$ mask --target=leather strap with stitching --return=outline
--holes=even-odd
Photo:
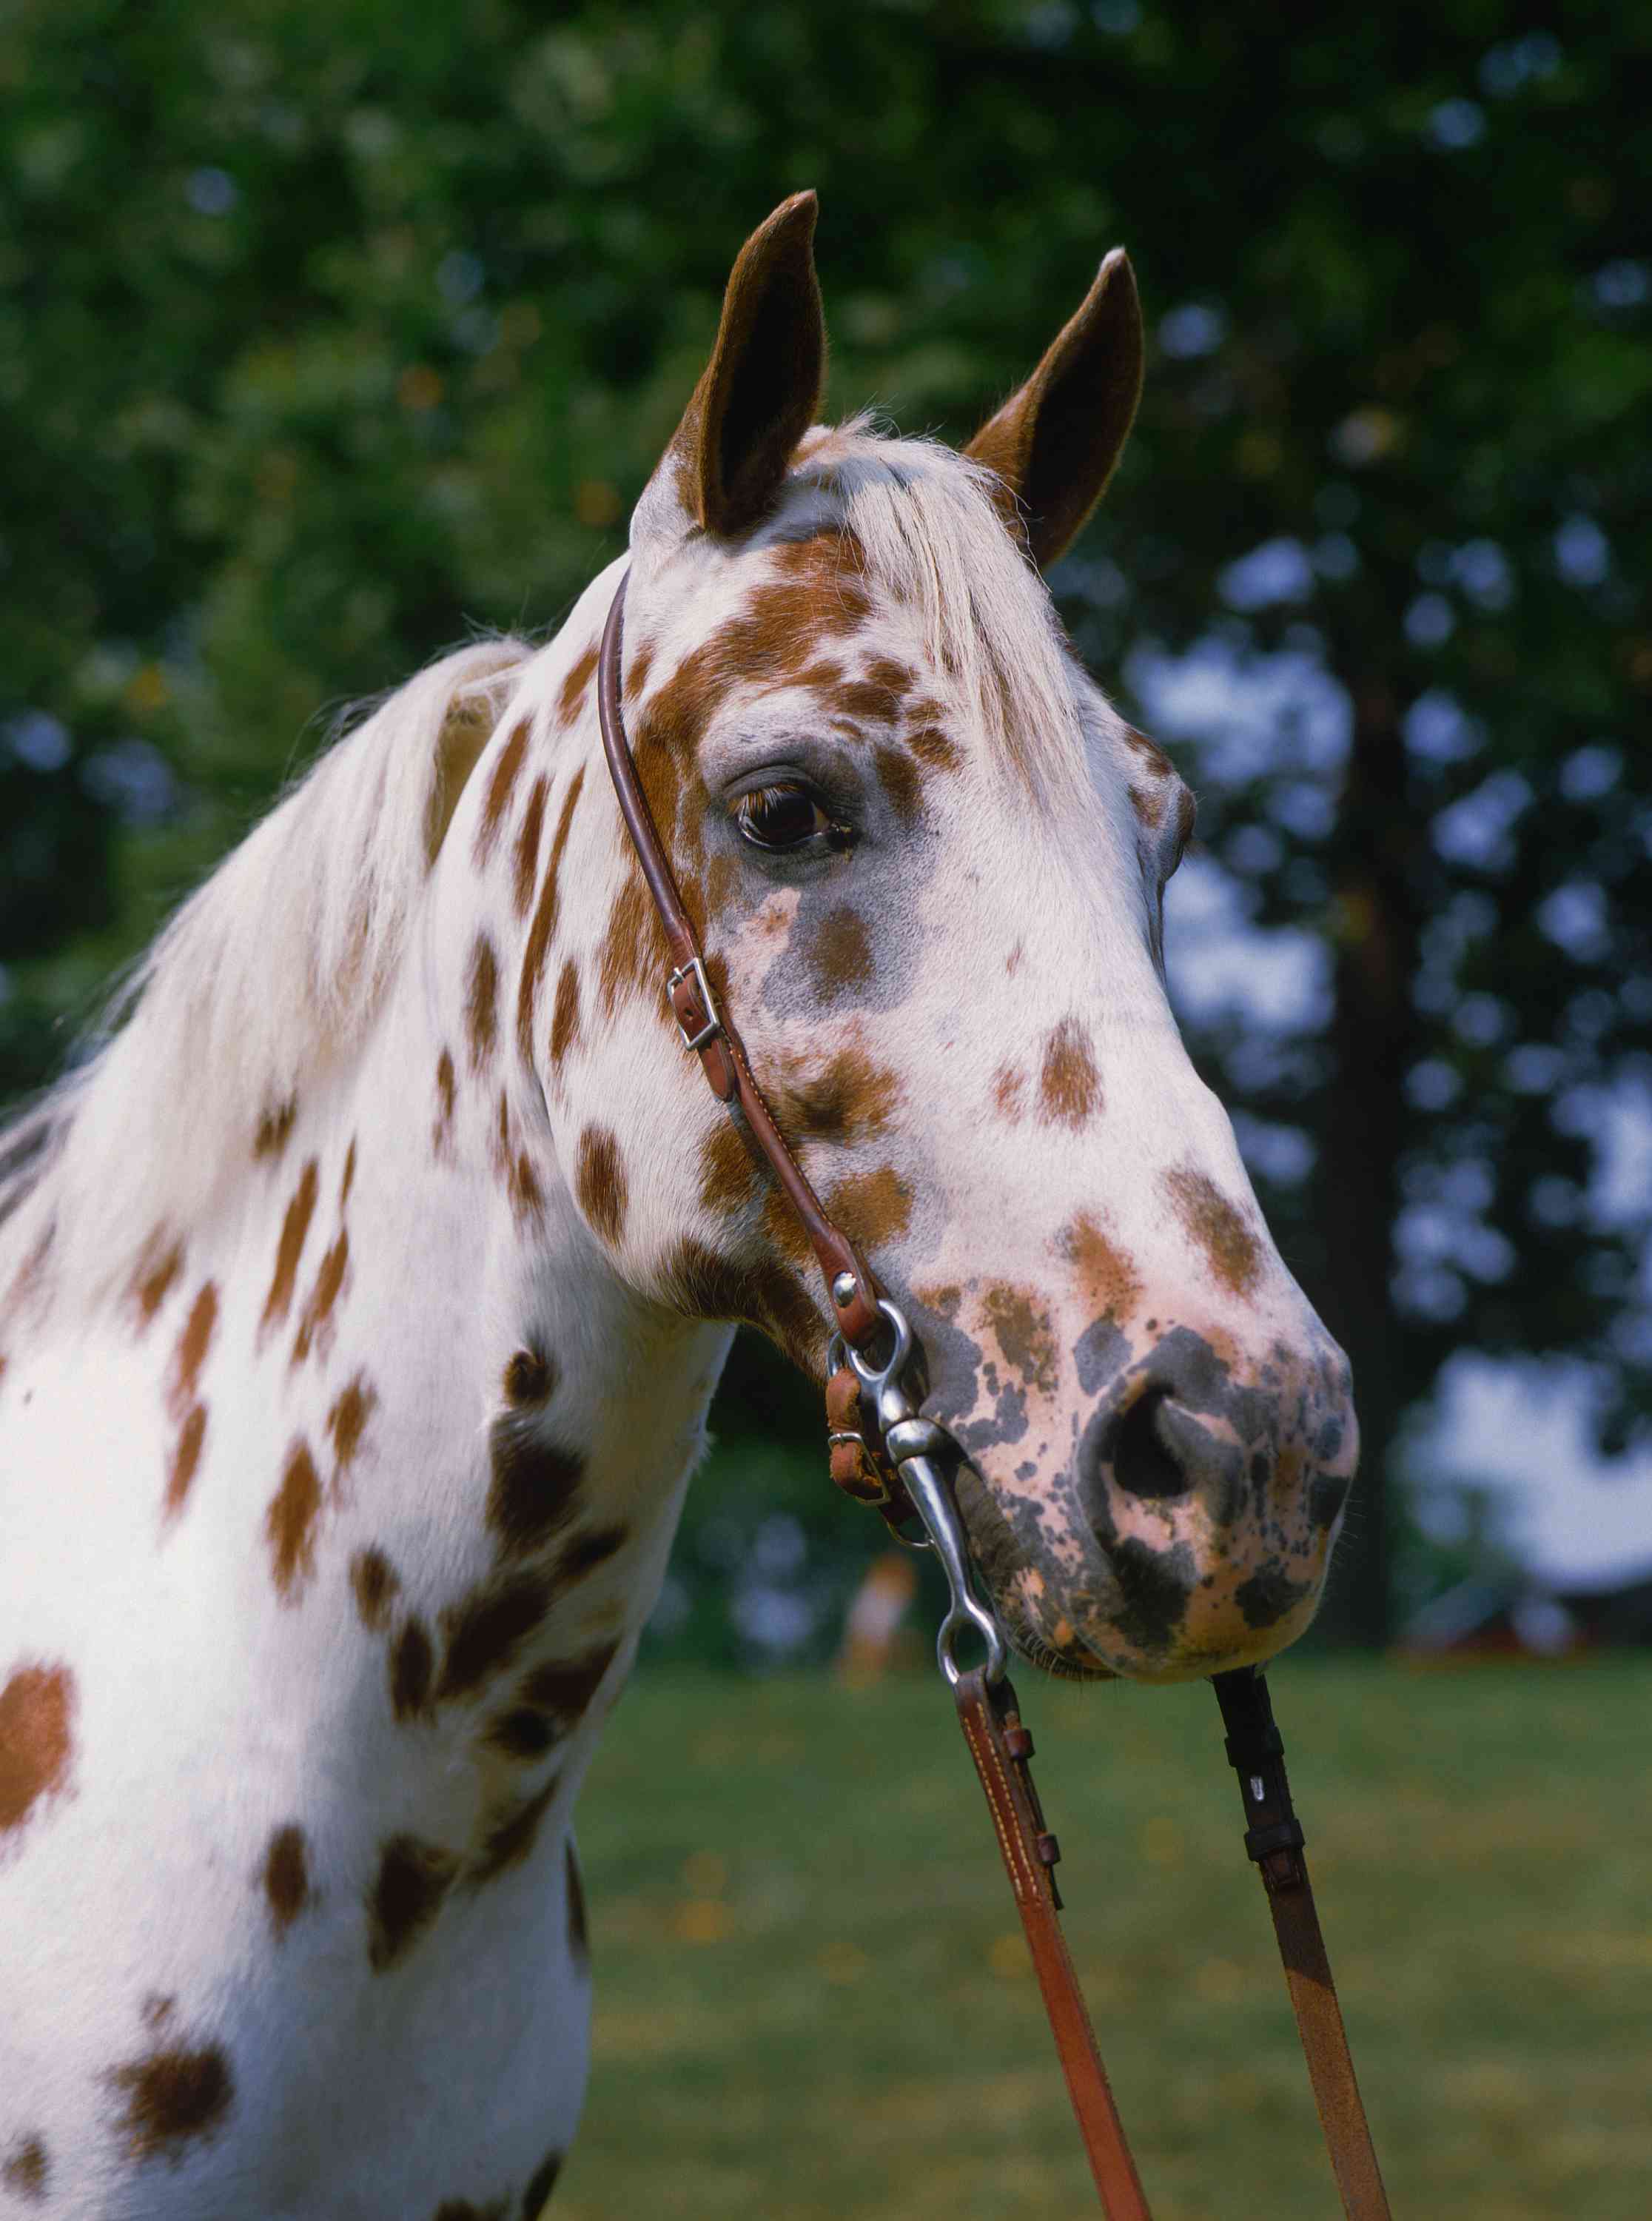
[[[758,1087],[738,1030],[718,1006],[697,935],[687,912],[636,770],[625,732],[621,704],[623,614],[628,571],[621,577],[605,625],[598,666],[599,713],[605,753],[620,808],[664,932],[675,967],[664,985],[669,1002],[687,1046],[697,1054],[712,1090],[725,1104],[738,1104],[752,1141],[770,1164],[809,1241],[824,1276],[838,1329],[848,1342],[863,1349],[882,1330],[876,1281],[851,1241],[830,1220],[772,1117]]]
[[[960,1676],[953,1689],[961,1725],[988,1804],[1097,2191],[1108,2221],[1151,2221],[1145,2196],[1122,2128],[1058,1916],[1062,1904],[1052,1872],[1059,1855],[1056,1837],[1046,1830],[1029,1770],[1033,1738],[1021,1723],[1013,1689],[1007,1676],[994,1687],[976,1668]]]

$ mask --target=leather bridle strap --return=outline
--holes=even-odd
[[[621,576],[604,627],[598,667],[599,715],[605,752],[618,803],[666,938],[674,967],[664,983],[667,999],[687,1047],[698,1056],[712,1090],[724,1104],[739,1106],[751,1141],[767,1161],[807,1236],[826,1283],[838,1329],[851,1346],[865,1348],[882,1330],[876,1281],[853,1243],[830,1219],[786,1143],[757,1086],[739,1032],[719,1006],[697,935],[685,907],[638,774],[625,731],[621,703],[623,617],[628,571]]]
[[[1284,1764],[1284,1749],[1263,1674],[1253,1667],[1212,1677],[1226,1731],[1225,1755],[1238,1776],[1247,1827],[1244,1844],[1263,1881],[1322,2130],[1348,2221],[1390,2221],[1389,2207],[1357,2083],[1303,1852],[1304,1836],[1294,1808]]]
[[[1033,1739],[1020,1720],[1016,1697],[1007,1676],[993,1686],[977,1668],[960,1675],[953,1690],[963,1733],[988,1804],[1094,2180],[1108,2221],[1151,2221],[1149,2208],[1114,2102],[1060,1921],[1061,1901],[1052,1871],[1060,1854],[1055,1836],[1046,1830],[1030,1771]]]

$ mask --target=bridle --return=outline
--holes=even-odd
[[[604,628],[597,672],[602,740],[620,811],[664,933],[671,960],[664,992],[687,1048],[775,1174],[812,1248],[826,1282],[836,1325],[828,1360],[827,1422],[832,1478],[845,1492],[878,1506],[900,1540],[935,1550],[951,1597],[938,1636],[937,1653],[988,1804],[1104,2212],[1113,2221],[1151,2221],[1058,1919],[1062,1902],[1053,1878],[1059,1847],[1046,1826],[1028,1768],[1034,1747],[1006,1672],[1008,1653],[994,1615],[976,1593],[952,1481],[967,1458],[949,1430],[917,1411],[905,1385],[916,1343],[904,1313],[883,1292],[852,1242],[831,1221],[768,1109],[738,1029],[720,1001],[639,779],[623,722],[623,621],[628,571],[621,575]],[[1248,1667],[1212,1677],[1226,1730],[1225,1755],[1240,1778],[1248,1855],[1261,1869],[1326,2143],[1348,2221],[1388,2221],[1389,2209],[1363,2112],[1312,1892],[1267,1685],[1259,1669]],[[987,1647],[982,1666],[961,1667],[956,1643],[970,1627]]]

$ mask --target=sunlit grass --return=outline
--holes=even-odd
[[[561,2221],[748,2215],[775,2221],[1079,2213],[1095,2207],[985,1815],[944,1690],[924,1678],[851,1693],[819,1681],[745,1682],[677,1674],[642,1680],[620,1707],[581,1809],[598,1983],[595,2068],[586,2121],[553,2208]],[[1652,2105],[1647,2074],[1652,1961],[1646,1879],[1652,1811],[1644,1725],[1649,1676],[1631,1662],[1557,1671],[1486,1668],[1456,1675],[1287,1662],[1272,1677],[1350,2035],[1396,2213],[1470,2221],[1643,2221],[1652,2210]],[[1237,1799],[1207,1689],[1075,1691],[1023,1678],[1046,1811],[1063,1842],[1068,1930],[1157,2221],[1279,2221],[1337,2212],[1260,1889],[1242,1854]]]

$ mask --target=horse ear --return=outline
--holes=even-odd
[[[737,535],[757,522],[771,505],[794,450],[814,419],[822,386],[826,343],[821,299],[812,253],[818,206],[815,192],[807,190],[783,202],[749,238],[735,261],[726,288],[715,347],[665,458],[683,508],[705,530],[720,536]]]
[[[1123,248],[1109,252],[1082,305],[1050,346],[1034,372],[975,435],[964,453],[995,472],[1002,490],[1000,504],[1041,571],[1048,568],[1071,543],[1102,494],[1119,460],[1136,412],[1142,384],[1144,347],[1140,306],[1131,266]]]

